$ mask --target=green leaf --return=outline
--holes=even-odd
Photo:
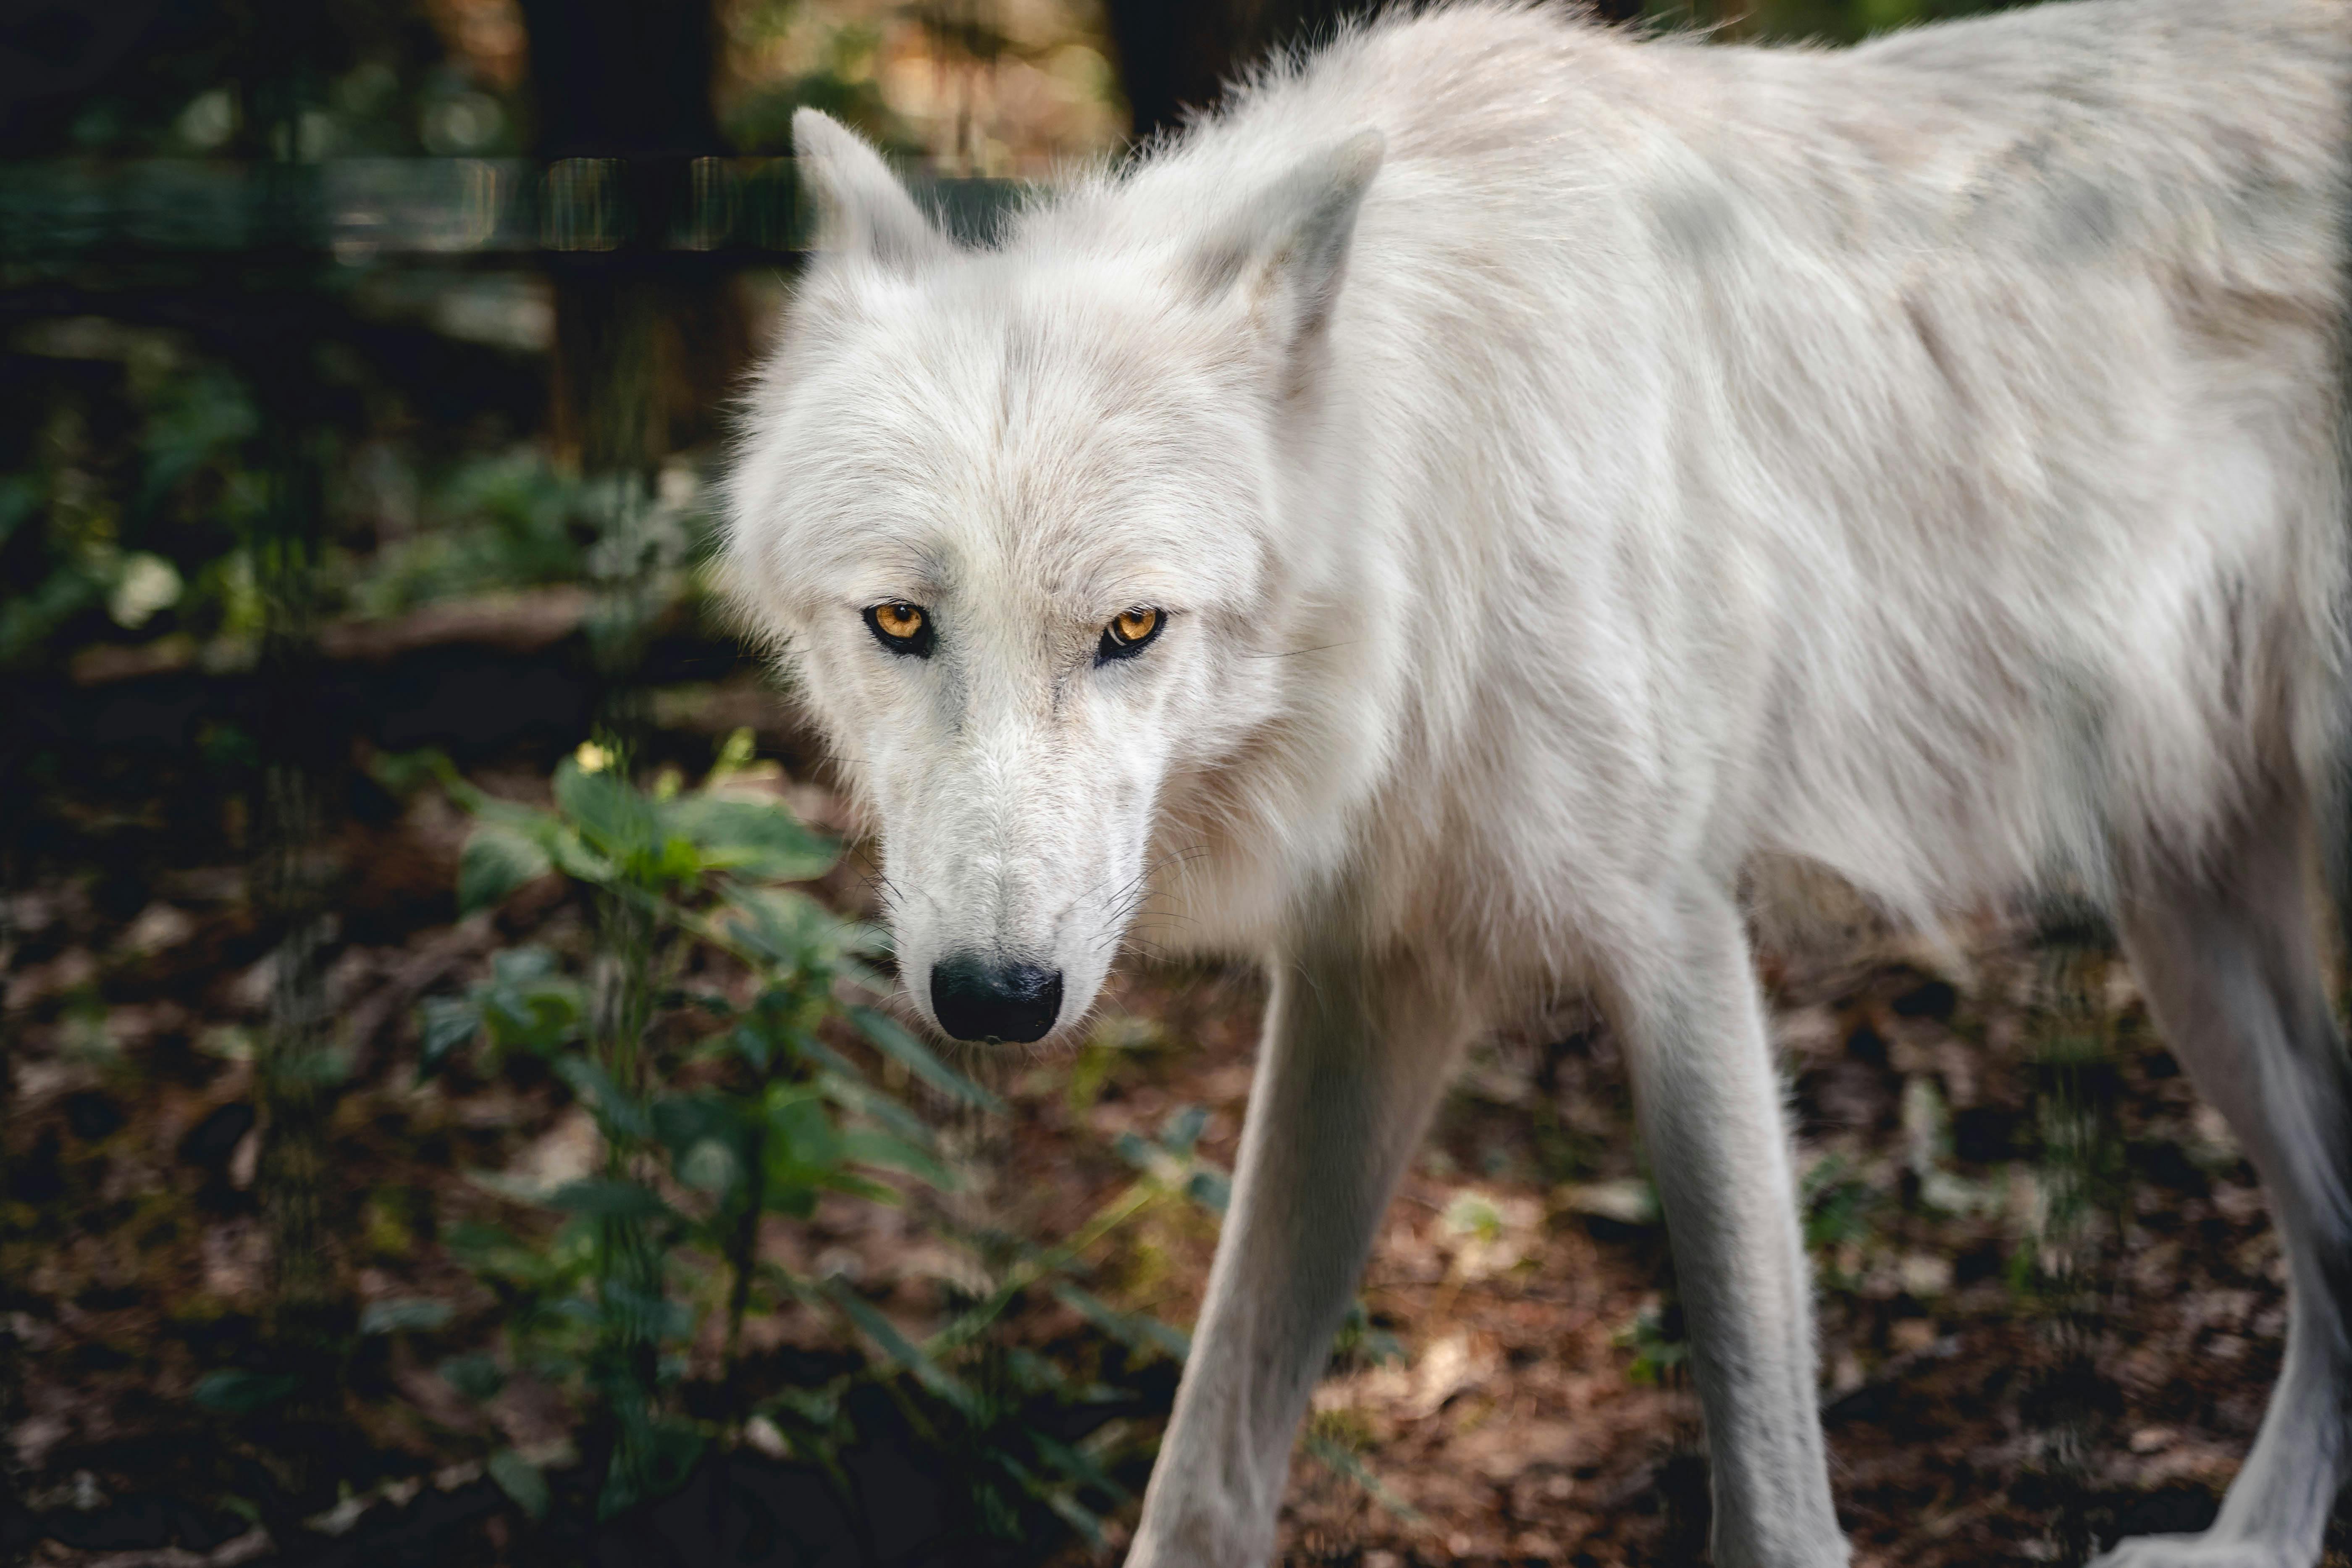
[[[1042,1500],[1048,1507],[1072,1527],[1091,1548],[1100,1552],[1106,1544],[1105,1519],[1087,1509],[1063,1489],[1044,1492]]]
[[[551,858],[541,845],[505,826],[485,821],[476,826],[462,851],[457,890],[460,914],[468,914],[500,902],[517,888],[551,869]]]
[[[1195,1105],[1184,1105],[1176,1109],[1163,1124],[1160,1137],[1162,1145],[1177,1155],[1190,1155],[1206,1123],[1208,1113],[1204,1108]]]
[[[781,1184],[772,1174],[763,1186],[762,1202],[764,1209],[801,1220],[805,1220],[813,1216],[819,1193],[815,1186]]]
[[[766,1136],[761,1140],[763,1202],[772,1210],[805,1218],[813,1210],[817,1192],[827,1187],[886,1201],[895,1201],[897,1194],[854,1177],[844,1167],[844,1139],[824,1100],[814,1085],[771,1085],[765,1101]]]
[[[763,1074],[767,1071],[773,1058],[772,1044],[768,1032],[754,1024],[745,1023],[728,1032],[726,1039],[738,1054],[758,1072]]]
[[[251,1414],[285,1397],[298,1386],[298,1379],[291,1374],[257,1373],[225,1368],[205,1374],[195,1385],[192,1394],[196,1404],[210,1410],[233,1415]]]
[[[554,812],[537,806],[488,795],[468,784],[454,769],[443,778],[444,788],[457,793],[458,803],[479,822],[499,827],[546,848],[562,829],[562,820]]]
[[[585,843],[580,834],[567,829],[557,834],[550,840],[549,849],[555,865],[568,877],[597,886],[609,886],[619,879],[622,870],[615,859],[598,853]]]
[[[832,1062],[832,1068],[814,1080],[826,1098],[857,1114],[872,1120],[895,1135],[927,1150],[935,1149],[937,1141],[935,1131],[912,1110],[881,1090],[851,1075],[846,1064],[827,1049],[818,1047]]]
[[[609,768],[592,773],[583,769],[575,759],[567,758],[558,768],[552,785],[558,806],[593,847],[609,858],[623,860],[649,854],[657,847],[658,829],[654,803]]]
[[[1059,1441],[1042,1431],[1034,1431],[1030,1436],[1039,1457],[1066,1477],[1097,1489],[1114,1499],[1124,1500],[1131,1494],[1090,1456]]]
[[[577,1036],[582,1009],[577,988],[564,982],[535,987],[528,993],[492,996],[494,1005],[485,1009],[485,1022],[493,1039],[501,1049],[518,1049],[541,1056],[550,1055]]]
[[[501,987],[524,989],[557,976],[559,961],[552,950],[535,944],[528,944],[500,951],[492,956],[493,983]]]
[[[751,879],[779,882],[803,881],[821,876],[839,859],[839,845],[799,823],[782,805],[700,793],[677,797],[659,805],[663,829],[693,843],[707,866],[733,870]]]
[[[462,1220],[449,1227],[444,1243],[453,1258],[470,1271],[517,1283],[537,1291],[563,1288],[578,1271],[579,1259],[569,1259],[541,1244],[532,1244],[501,1227],[477,1220]],[[533,1201],[539,1195],[534,1188],[530,1195]]]
[[[770,1085],[764,1102],[764,1115],[768,1129],[766,1142],[772,1163],[782,1173],[830,1170],[843,1159],[842,1135],[819,1091],[814,1085]]]
[[[638,1289],[614,1279],[601,1283],[595,1310],[598,1317],[623,1339],[642,1342],[688,1339],[695,1333],[697,1323],[694,1310],[688,1303]]]
[[[705,1090],[663,1097],[649,1107],[651,1132],[668,1149],[673,1158],[682,1160],[700,1143],[716,1140],[731,1145],[747,1141],[751,1121],[763,1114],[763,1101],[725,1098]]]
[[[1051,1288],[1053,1295],[1115,1339],[1137,1350],[1157,1350],[1181,1363],[1189,1356],[1190,1338],[1184,1331],[1149,1314],[1122,1312],[1075,1284],[1059,1281]]]
[[[615,1086],[601,1065],[582,1056],[562,1058],[555,1065],[555,1070],[591,1110],[608,1138],[642,1140],[653,1137],[656,1123],[646,1106]]]
[[[1052,1487],[1035,1476],[1009,1454],[995,1454],[995,1461],[1025,1492],[1044,1502],[1075,1529],[1088,1544],[1099,1550],[1106,1542],[1103,1520],[1072,1498],[1066,1487]],[[1035,1439],[1040,1451],[1051,1458],[1055,1448],[1067,1455],[1070,1451],[1039,1434]]]
[[[585,1000],[580,984],[557,972],[557,956],[542,947],[524,946],[495,954],[492,979],[472,993],[492,1040],[501,1049],[522,1049],[545,1056],[575,1037]]]
[[[454,1315],[454,1309],[446,1301],[426,1298],[399,1298],[370,1302],[362,1313],[358,1329],[363,1336],[406,1331],[433,1331],[446,1326]]]
[[[1302,1445],[1311,1456],[1346,1479],[1351,1480],[1400,1521],[1417,1524],[1423,1516],[1388,1489],[1362,1463],[1359,1457],[1328,1436],[1311,1428],[1303,1435]]]
[[[836,1385],[810,1388],[784,1388],[759,1405],[756,1412],[776,1421],[788,1431],[796,1426],[821,1435],[832,1432],[840,1408],[840,1387]]]
[[[905,1172],[942,1191],[953,1191],[957,1184],[951,1172],[929,1152],[909,1142],[877,1130],[853,1130],[842,1135],[843,1156],[855,1163]]]
[[[902,1203],[901,1195],[893,1188],[845,1170],[837,1169],[825,1173],[821,1184],[828,1189],[846,1194],[875,1204],[888,1206],[897,1206]]]
[[[11,475],[0,478],[0,544],[4,544],[18,525],[42,510],[45,486],[32,475]]]
[[[830,968],[841,950],[845,928],[843,922],[808,894],[793,889],[736,887],[730,893],[735,910],[726,927],[735,938],[782,969],[814,971]]]
[[[707,1443],[702,1434],[675,1422],[639,1420],[624,1424],[617,1449],[597,1500],[597,1517],[603,1521],[637,1503],[673,1493],[685,1484]]]
[[[482,1020],[480,1010],[472,997],[428,997],[418,1005],[418,1025],[420,1040],[418,1071],[420,1079],[436,1070],[451,1052],[471,1041],[481,1031]]]
[[[544,1518],[550,1506],[550,1489],[543,1472],[510,1447],[499,1450],[490,1457],[486,1467],[490,1477],[511,1500],[534,1520]]]
[[[1231,1194],[1230,1178],[1222,1172],[1204,1169],[1196,1171],[1187,1179],[1184,1189],[1188,1196],[1202,1206],[1220,1215],[1225,1215],[1229,1205]]]
[[[680,887],[693,882],[707,871],[717,868],[690,840],[678,837],[667,837],[661,842],[658,852],[648,860],[639,863],[646,867],[648,881]]]
[[[566,1183],[546,1196],[545,1204],[557,1210],[601,1218],[650,1220],[670,1216],[674,1213],[655,1191],[638,1183],[614,1178],[584,1178]]]
[[[886,1055],[902,1063],[918,1077],[951,1097],[992,1112],[1003,1113],[1006,1108],[997,1096],[950,1068],[896,1021],[872,1008],[850,1008],[849,1016],[864,1037]]]
[[[982,1405],[971,1390],[936,1363],[929,1355],[908,1340],[879,1312],[837,1278],[826,1279],[819,1289],[837,1307],[894,1362],[915,1376],[925,1387],[968,1414],[978,1415]]]
[[[496,1396],[507,1383],[507,1373],[488,1352],[476,1352],[449,1358],[442,1362],[437,1369],[439,1375],[462,1396],[478,1403],[485,1402]]]

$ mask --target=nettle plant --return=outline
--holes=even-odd
[[[838,1278],[805,1278],[760,1253],[761,1217],[809,1218],[825,1194],[892,1205],[957,1182],[937,1130],[845,1048],[861,1039],[887,1075],[928,1086],[939,1105],[994,1112],[1003,1104],[870,1004],[887,993],[885,931],[836,915],[796,884],[824,875],[842,851],[750,782],[751,736],[739,731],[698,789],[686,790],[674,772],[640,789],[603,747],[584,746],[554,774],[551,810],[491,798],[447,771],[443,783],[478,820],[460,863],[460,906],[470,914],[553,871],[591,891],[599,910],[597,952],[583,980],[544,947],[509,949],[468,993],[422,1004],[420,1073],[436,1072],[464,1047],[491,1068],[514,1053],[543,1058],[594,1117],[606,1152],[602,1171],[544,1191],[499,1173],[476,1177],[496,1193],[563,1215],[551,1242],[473,1221],[451,1227],[449,1247],[499,1295],[507,1352],[454,1357],[442,1372],[461,1393],[486,1400],[515,1368],[575,1392],[596,1415],[587,1448],[600,1517],[677,1487],[711,1442],[740,1440],[759,1422],[838,1478],[840,1450],[859,1439],[856,1389],[883,1392],[916,1443],[950,1460],[960,1495],[946,1527],[1033,1544],[1047,1515],[1094,1542],[1149,1460],[1147,1436],[1121,1418],[1163,1413],[1186,1342],[1179,1330],[1111,1307],[1082,1286],[1096,1244],[1163,1201],[1223,1208],[1225,1177],[1197,1156],[1200,1112],[1180,1110],[1157,1139],[1121,1141],[1138,1178],[1073,1235],[1048,1247],[1002,1236],[952,1237],[985,1262],[988,1285],[947,1284],[950,1320],[919,1343]],[[741,1374],[744,1320],[796,1300],[838,1315],[880,1354],[819,1384],[760,1391]],[[1078,1314],[1087,1333],[1049,1355],[1000,1345],[993,1331],[1025,1291],[1045,1290]],[[718,1402],[681,1398],[687,1355],[716,1313],[724,1315]],[[490,1471],[526,1509],[545,1510],[550,1482],[532,1456],[502,1450]]]

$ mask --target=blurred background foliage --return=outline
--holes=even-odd
[[[248,374],[197,330],[155,308],[151,290],[128,315],[58,313],[23,298],[10,302],[0,428],[0,665],[19,665],[100,639],[138,642],[252,629],[251,574],[240,542],[255,516],[261,413]],[[274,160],[513,154],[537,147],[547,87],[533,83],[520,0],[332,0],[312,6],[127,0],[94,7],[52,6],[18,31],[19,49],[88,54],[87,82],[56,66],[47,86],[7,103],[7,156]],[[332,604],[379,615],[446,594],[558,581],[582,570],[580,520],[547,434],[545,358],[554,347],[556,309],[546,276],[346,267],[306,281],[332,300],[309,368],[319,384],[310,435],[332,449],[327,500]],[[1247,0],[1195,8],[1153,0],[714,0],[699,65],[721,151],[785,154],[792,110],[813,103],[939,173],[1036,178],[1063,162],[1115,153],[1131,132],[1118,40],[1152,50],[1147,127],[1166,122],[1254,50],[1327,26],[1351,7]],[[1745,38],[1837,39],[1988,6],[1963,0],[1654,0],[1644,20]],[[740,353],[673,395],[706,411],[721,400]],[[712,285],[748,295],[754,322],[780,298],[766,279],[734,278]],[[424,353],[402,333],[442,339],[445,351]]]

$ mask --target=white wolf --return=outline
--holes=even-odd
[[[1295,1430],[1389,1195],[1464,1041],[1576,989],[1598,997],[1623,1039],[1685,1296],[1713,1460],[1718,1564],[1843,1563],[1824,1455],[1790,1153],[1737,887],[1759,855],[1826,865],[1895,913],[1918,918],[2060,886],[2112,908],[2168,1037],[2249,1148],[2274,1202],[2294,1285],[2286,1366],[2251,1458],[2206,1535],[2129,1542],[2111,1562],[2306,1568],[2352,1455],[2352,1076],[2331,1017],[2305,865],[2345,799],[2347,531],[2336,447],[2340,184],[2352,9],[2327,0],[2085,0],[1907,33],[1843,53],[1642,39],[1537,6],[1468,4],[1381,21],[1254,82],[1225,112],[1031,206],[986,247],[946,239],[868,148],[820,115],[795,123],[822,240],[750,413],[730,495],[733,566],[877,825],[911,1003],[954,1037],[1036,1040],[1080,1018],[1138,917],[1166,944],[1259,956],[1274,989],[1229,1218],[1129,1564],[1248,1564],[1269,1554]]]

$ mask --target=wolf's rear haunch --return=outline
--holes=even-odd
[[[1831,868],[1894,914],[1920,920],[2063,889],[2111,908],[2168,1039],[2235,1129],[2269,1186],[2293,1274],[2286,1365],[2250,1458],[2204,1536],[2124,1542],[2107,1562],[2309,1568],[2352,1454],[2352,1101],[2308,888],[2321,822],[2346,819],[2347,519],[2337,451],[2341,215],[2352,9],[2328,0],[2093,0],[1913,31],[1846,53],[1644,41],[1545,9],[1456,5],[1351,33],[1127,168],[1077,178],[976,250],[945,239],[865,144],[813,112],[795,124],[823,233],[772,367],[751,397],[732,490],[731,557],[746,611],[788,662],[876,828],[911,1009],[965,1037],[1054,1038],[1085,1013],[1123,944],[1245,953],[1265,963],[1274,990],[1234,1194],[1181,1390],[1128,1562],[1162,1568],[1266,1560],[1296,1428],[1391,1190],[1463,1043],[1578,988],[1598,998],[1624,1042],[1685,1299],[1713,1458],[1718,1565],[1845,1562],[1827,1475],[1791,1158],[1735,882],[1758,856]]]

